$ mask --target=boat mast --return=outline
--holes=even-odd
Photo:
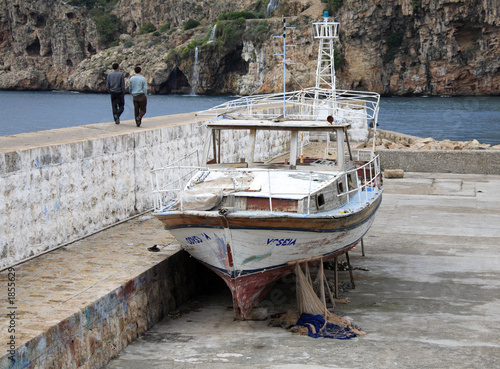
[[[338,34],[340,22],[329,21],[329,16],[328,11],[324,11],[324,18],[323,22],[319,22],[313,23],[315,30],[315,38],[319,39],[320,43],[318,53],[318,57],[316,75],[315,96],[313,105],[314,113],[317,116],[322,108],[321,105],[326,104],[326,109],[328,109],[328,115],[337,116],[337,102],[336,85],[335,62],[334,63],[335,52],[333,44],[334,39],[340,38]],[[337,164],[342,171],[344,168],[344,160],[339,159],[344,157],[344,148],[343,133],[336,129],[337,147]],[[319,95],[321,90],[326,90],[329,97],[326,101],[319,102]],[[330,137],[327,133],[327,145],[325,153],[325,159],[328,155]]]
[[[324,18],[323,22],[317,22],[312,24],[315,26],[315,38],[320,40],[320,44],[318,54],[318,58],[316,76],[316,89],[326,88],[331,91],[333,97],[335,96],[336,84],[336,79],[334,63],[334,51],[333,40],[339,38],[338,33],[340,23],[338,22],[329,21],[329,16],[328,11],[324,11]]]
[[[286,18],[283,18],[283,32],[282,36],[273,36],[276,38],[283,38],[283,53],[281,54],[273,54],[276,56],[283,56],[283,117],[287,116],[286,115],[286,65],[291,65],[296,63],[286,61],[286,48],[289,47],[293,47],[296,45],[288,45],[286,42],[286,30],[289,29],[295,29],[295,27],[287,27],[286,22]]]

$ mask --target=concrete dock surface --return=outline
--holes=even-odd
[[[349,304],[337,304],[336,313],[347,317],[367,334],[350,340],[339,340],[295,335],[283,329],[268,326],[269,321],[234,321],[229,290],[225,287],[212,294],[198,295],[188,301],[188,290],[193,291],[192,284],[204,284],[201,275],[191,271],[193,259],[185,256],[171,236],[151,214],[147,213],[14,267],[16,288],[15,343],[19,357],[14,367],[8,359],[11,300],[4,298],[4,310],[0,322],[0,337],[4,351],[0,361],[0,368],[107,368],[111,369],[184,368],[500,368],[500,181],[500,176],[488,176],[434,173],[405,173],[404,178],[385,179],[383,201],[372,227],[364,239],[366,256],[362,256],[358,245],[349,255],[354,269],[355,289],[344,288],[341,296],[350,299]],[[263,303],[272,314],[295,308],[293,280],[286,278],[280,282]],[[0,272],[2,290],[7,298],[8,270]],[[349,282],[348,272],[340,272],[341,282]],[[158,277],[171,272],[170,283]],[[160,252],[147,251],[155,244],[159,246]],[[108,357],[118,357],[108,363]]]
[[[34,132],[24,133],[14,135],[0,136],[0,152],[4,152],[54,145],[71,142],[76,142],[90,138],[96,138],[109,137],[159,128],[188,124],[196,122],[196,117],[194,113],[184,113],[165,116],[150,117],[144,118],[141,127],[137,127],[134,120],[124,120],[118,125],[114,123],[100,123],[92,124]]]
[[[405,173],[404,179],[384,179],[385,190],[382,203],[372,227],[364,239],[366,256],[362,256],[359,247],[350,252],[351,263],[354,268],[355,289],[347,289],[340,295],[350,300],[349,304],[337,304],[336,313],[349,317],[355,325],[367,334],[350,340],[341,340],[295,335],[281,328],[269,327],[269,321],[234,321],[229,290],[222,290],[217,294],[196,298],[171,314],[126,348],[105,367],[111,369],[177,368],[453,368],[500,368],[500,191],[500,176],[488,176],[427,173]],[[279,283],[264,303],[272,312],[284,311],[295,306],[289,292],[295,287],[292,281],[286,280]],[[349,282],[348,272],[342,272],[340,281]]]

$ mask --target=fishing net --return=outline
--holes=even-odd
[[[327,308],[326,299],[326,294],[327,292],[333,308],[334,304],[334,300],[328,285],[324,272],[322,258],[321,260],[319,270],[314,283],[312,280],[310,273],[308,263],[305,264],[305,274],[298,262],[295,267],[296,281],[296,292],[298,309],[300,313],[304,313],[318,315],[318,314],[327,317],[329,312]]]
[[[326,300],[327,293],[333,307],[334,305],[334,300],[330,290],[324,272],[323,265],[323,261],[321,258],[318,274],[313,282],[307,262],[305,264],[305,272],[303,272],[300,263],[296,263],[295,269],[296,279],[296,288],[297,302],[300,318],[294,325],[299,326],[306,327],[308,331],[308,335],[315,338],[321,337],[341,339],[349,339],[365,333],[352,326],[350,322],[345,318],[340,317],[330,312],[327,307]]]

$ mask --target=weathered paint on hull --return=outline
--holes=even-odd
[[[285,276],[294,272],[295,268],[294,264],[292,265],[287,265],[251,274],[247,274],[243,276],[232,278],[225,273],[208,265],[207,266],[222,278],[226,283],[230,289],[233,299],[233,307],[236,319],[241,320],[245,320],[251,318],[251,312],[265,297],[271,289],[276,281]],[[323,257],[323,262],[343,254],[355,247],[356,243]],[[319,263],[318,258],[310,264]]]
[[[356,213],[346,214],[340,217],[302,217],[270,215],[266,217],[241,216],[237,213],[222,216],[215,212],[173,212],[156,215],[181,244],[186,251],[213,270],[224,280],[232,291],[236,319],[246,319],[254,307],[260,302],[276,280],[292,272],[294,267],[287,264],[299,260],[322,256],[329,258],[342,254],[352,249],[368,230],[372,223],[381,199],[381,194],[373,203]]]

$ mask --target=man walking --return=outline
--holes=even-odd
[[[130,79],[129,84],[129,88],[130,92],[133,97],[133,101],[135,118],[136,124],[139,128],[142,122],[142,117],[146,114],[147,98],[147,83],[145,77],[141,73],[141,68],[137,66],[134,70],[135,74]]]
[[[124,110],[124,103],[125,85],[124,76],[119,67],[119,63],[115,63],[112,66],[113,70],[114,71],[108,74],[106,82],[108,91],[111,97],[112,110],[115,123],[120,124],[119,118]]]

